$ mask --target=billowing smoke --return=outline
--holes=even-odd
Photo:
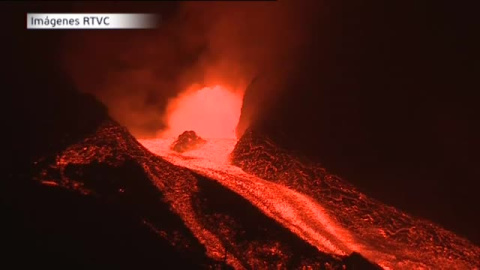
[[[167,128],[166,114],[168,102],[194,85],[210,87],[220,85],[242,95],[250,84],[249,103],[244,103],[239,128],[239,133],[269,104],[273,102],[274,96],[278,94],[303,52],[302,48],[307,42],[308,30],[315,18],[318,1],[247,2],[157,3],[155,7],[138,6],[134,9],[128,6],[134,4],[103,3],[100,10],[96,3],[85,4],[78,7],[78,11],[91,12],[157,12],[163,17],[159,29],[140,31],[89,31],[68,33],[65,46],[64,57],[65,67],[81,91],[91,93],[106,104],[112,117],[130,129],[132,133],[138,137],[156,136],[161,131]],[[258,80],[263,83],[251,83]]]

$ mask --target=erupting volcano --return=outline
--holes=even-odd
[[[62,188],[76,192],[85,196],[103,198],[112,203],[134,210],[135,216],[140,216],[142,225],[158,236],[165,249],[195,265],[209,268],[227,264],[236,269],[308,268],[319,269],[412,269],[478,269],[479,247],[429,221],[414,217],[362,194],[353,186],[339,177],[330,174],[318,164],[301,159],[278,146],[267,137],[249,128],[239,140],[232,138],[203,138],[189,129],[177,138],[136,139],[124,128],[107,117],[93,132],[56,154],[53,159],[41,159],[36,162],[36,180],[47,188]],[[217,133],[209,133],[210,122],[207,127],[196,126],[203,134],[232,135],[221,128],[214,129]],[[173,117],[183,121],[180,126],[190,122],[195,123],[194,119]],[[191,114],[198,122],[202,121],[197,114]]]
[[[463,238],[427,220],[415,217],[366,196],[348,182],[330,173],[319,164],[297,156],[280,147],[265,135],[251,128],[236,140],[234,131],[241,107],[241,97],[218,86],[188,91],[173,101],[168,116],[169,129],[158,139],[136,139],[123,127],[108,117],[99,122],[95,130],[84,135],[77,142],[72,142],[53,156],[35,161],[35,180],[47,189],[65,189],[90,198],[98,198],[132,213],[133,218],[157,237],[149,238],[159,244],[175,265],[187,262],[195,266],[208,269],[229,266],[238,269],[433,269],[479,269],[480,248]]]
[[[335,256],[346,256],[353,253],[359,254],[386,269],[472,269],[478,266],[479,248],[450,232],[428,221],[416,218],[368,197],[344,180],[330,174],[318,164],[303,161],[278,147],[266,138],[249,129],[239,141],[234,138],[206,138],[206,143],[189,151],[181,153],[172,150],[173,139],[157,139],[139,140],[143,146],[172,164],[188,169],[203,176],[214,180],[244,198],[263,213],[274,220],[323,253]],[[219,122],[211,122],[204,126],[200,126],[202,122],[198,114],[191,113],[170,118],[171,126],[178,126],[188,123],[196,123],[195,128],[206,134],[219,134],[223,127],[215,127]],[[194,108],[200,107],[193,102],[203,100],[199,98],[184,102]],[[214,242],[205,242],[207,249],[219,249]],[[182,121],[179,125],[174,125],[177,119]],[[204,99],[209,100],[208,96],[201,95]],[[219,93],[210,92],[214,97]],[[236,115],[229,120],[237,119]],[[226,126],[231,127],[232,121]],[[232,262],[235,267],[239,266]],[[213,118],[217,117],[209,114]]]
[[[124,203],[126,197],[142,215],[142,223],[170,244],[175,250],[199,264],[210,265],[222,262],[238,269],[304,268],[327,269],[361,268],[408,269],[478,269],[479,247],[429,221],[414,217],[366,196],[346,181],[329,173],[319,164],[302,159],[281,148],[267,137],[249,128],[238,141],[234,136],[242,99],[220,87],[213,87],[189,92],[179,97],[169,115],[168,121],[170,129],[165,134],[172,135],[179,131],[178,138],[166,136],[154,139],[134,139],[127,130],[111,120],[104,121],[94,134],[88,135],[80,142],[71,145],[56,156],[55,162],[41,161],[37,180],[49,187],[62,187],[74,190],[86,196],[103,196]],[[207,258],[199,257],[204,247]],[[175,223],[162,222],[166,216]]]
[[[406,1],[385,1],[381,4],[313,0],[309,1],[270,1],[253,3],[185,2],[119,3],[71,4],[71,12],[158,12],[163,19],[158,28],[146,31],[25,31],[25,13],[68,12],[63,4],[55,10],[35,4],[21,5],[8,4],[14,12],[6,12],[4,27],[16,23],[15,31],[4,31],[6,40],[5,77],[2,87],[13,93],[5,128],[5,171],[0,190],[2,259],[5,265],[28,268],[33,260],[39,268],[174,269],[460,269],[480,269],[480,248],[475,233],[476,197],[478,193],[478,163],[473,159],[479,136],[472,132],[478,119],[471,109],[477,99],[460,91],[480,82],[472,70],[462,40],[466,27],[447,24],[453,6],[411,4]]]

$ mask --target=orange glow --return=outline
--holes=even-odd
[[[242,95],[235,93],[224,87],[218,85],[211,87],[204,87],[202,88],[194,86],[178,97],[170,101],[167,110],[167,119],[168,129],[159,135],[162,137],[175,137],[187,130],[194,130],[200,137],[207,138],[236,138],[235,130],[240,117],[242,102]]]

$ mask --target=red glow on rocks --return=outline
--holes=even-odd
[[[194,130],[200,137],[209,138],[236,138],[235,130],[240,117],[242,102],[242,95],[235,93],[224,87],[218,85],[211,87],[202,87],[204,88],[193,87],[178,97],[169,102],[167,113],[167,119],[168,129],[160,135],[163,137],[175,137],[187,130]]]

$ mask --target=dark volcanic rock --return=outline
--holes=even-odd
[[[171,149],[177,152],[183,153],[183,152],[195,149],[200,147],[206,143],[206,141],[200,137],[193,131],[186,131],[179,135],[176,141],[172,144]]]
[[[247,269],[303,269],[307,268],[320,269],[342,269],[346,263],[330,255],[318,251],[318,249],[306,242],[271,218],[266,216],[257,208],[244,198],[223,186],[216,181],[197,175],[199,189],[195,199],[195,208],[202,217],[207,228],[222,236],[223,243],[226,247],[228,256],[234,256],[240,259],[240,263]]]
[[[357,270],[365,270],[369,269],[376,270],[381,270],[382,268],[375,264],[369,261],[360,254],[356,252],[354,252],[344,259],[345,264],[347,268],[348,269]]]
[[[97,269],[101,268],[128,269],[146,269],[150,268],[169,269],[191,269],[198,268],[202,262],[190,256],[186,256],[173,247],[168,239],[163,238],[142,223],[139,215],[124,205],[90,196],[85,196],[77,192],[57,187],[44,186],[33,182],[17,179],[17,183],[11,183],[6,190],[2,189],[0,207],[2,214],[2,221],[0,225],[0,231],[2,254],[2,260],[1,265],[5,266],[13,265],[17,268],[30,268],[32,261],[38,268],[55,269]],[[165,223],[175,223],[168,211],[160,206],[158,216],[163,216]]]
[[[118,165],[94,161],[89,164],[70,164],[65,167],[65,176],[72,181],[83,183],[85,188],[92,191],[95,196],[105,203],[116,205],[135,218],[143,224],[157,232],[162,232],[159,234],[173,246],[177,246],[177,253],[182,254],[182,258],[191,262],[195,265],[207,265],[215,263],[205,257],[205,248],[198,241],[183,221],[176,213],[172,211],[169,204],[165,202],[164,194],[160,192],[150,180],[141,165],[135,159],[127,159]]]

